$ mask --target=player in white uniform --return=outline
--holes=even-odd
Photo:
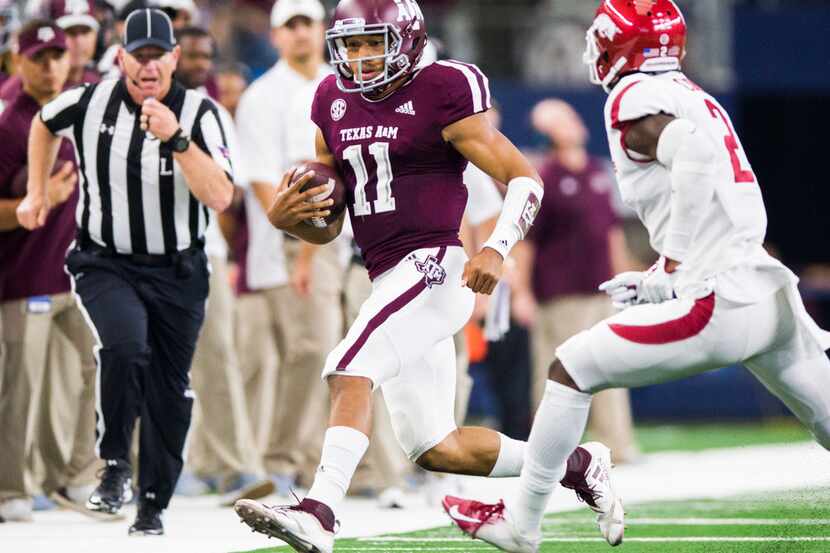
[[[797,277],[762,248],[767,222],[759,185],[726,112],[716,100],[679,72],[685,51],[686,24],[673,0],[604,0],[588,33],[585,60],[591,70],[592,81],[610,91],[605,112],[609,143],[623,199],[635,211],[648,229],[652,247],[662,255],[656,265],[644,273],[624,273],[601,285],[622,312],[571,338],[557,350],[557,358],[551,366],[546,391],[529,439],[517,497],[494,516],[490,506],[459,500],[456,505],[463,516],[483,519],[476,535],[506,551],[534,553],[539,547],[541,521],[549,496],[564,470],[564,462],[583,434],[592,393],[608,388],[644,386],[741,362],[811,430],[820,444],[830,450],[830,362],[825,352],[830,346],[830,334],[818,328],[806,312],[796,287]],[[598,517],[599,527],[612,545],[623,541],[623,513],[619,502]]]

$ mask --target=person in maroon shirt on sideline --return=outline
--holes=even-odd
[[[613,309],[606,295],[597,291],[598,285],[625,268],[625,243],[612,203],[614,180],[607,160],[591,157],[585,149],[588,133],[581,119],[571,106],[560,100],[548,99],[537,104],[530,117],[537,131],[549,138],[552,148],[539,170],[546,192],[536,224],[517,254],[520,282],[514,301],[515,315],[532,329],[531,337],[534,371],[532,390],[534,405],[538,405],[543,395],[549,364],[557,347],[568,338],[612,314]],[[628,391],[620,389],[601,392],[595,396],[591,407],[590,428],[592,435],[610,447],[617,462],[629,461],[639,454],[634,442]]]
[[[32,120],[41,107],[63,90],[70,65],[65,36],[60,28],[46,20],[35,20],[24,26],[19,37],[19,68],[23,89],[0,116],[0,226],[0,308],[4,322],[3,341],[7,353],[0,375],[0,420],[16,422],[4,425],[0,439],[0,516],[5,520],[25,520],[31,518],[33,488],[26,471],[39,416],[52,421],[46,414],[59,407],[60,417],[78,417],[78,429],[69,436],[61,436],[51,425],[36,436],[47,470],[43,490],[79,509],[95,480],[94,433],[94,377],[93,338],[70,292],[70,281],[64,270],[64,257],[75,235],[75,208],[78,200],[77,173],[73,148],[68,141],[61,142],[55,174],[49,179],[48,191],[53,208],[44,227],[32,232],[23,229],[16,218],[15,209],[27,192],[27,143]],[[79,362],[51,366],[46,353],[55,346],[59,334],[68,339]],[[82,396],[71,398],[57,385],[56,370],[73,370],[79,374],[62,375],[61,381],[81,381]],[[72,449],[70,463],[64,463],[61,448]],[[42,403],[37,409],[30,408],[31,402]]]
[[[46,19],[54,21],[65,33],[70,65],[70,69],[65,88],[70,88],[83,83],[93,83],[101,80],[101,76],[95,68],[93,62],[96,46],[97,35],[100,25],[93,15],[94,5],[93,0],[49,0],[42,15]],[[19,75],[10,78],[0,86],[0,101],[8,103],[22,91],[22,83]]]

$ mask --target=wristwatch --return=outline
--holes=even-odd
[[[169,145],[173,152],[177,153],[181,153],[185,152],[188,148],[190,144],[190,137],[183,134],[183,131],[180,127],[164,144]]]

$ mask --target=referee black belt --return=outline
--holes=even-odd
[[[175,265],[184,257],[189,257],[203,249],[201,245],[191,247],[172,254],[123,254],[93,243],[80,248],[83,251],[94,255],[100,257],[125,260],[137,265],[149,267],[167,267]]]

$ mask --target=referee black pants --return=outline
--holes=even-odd
[[[183,452],[191,420],[193,394],[190,388],[189,371],[199,332],[203,321],[209,278],[206,256],[201,249],[190,250],[169,258],[169,264],[136,262],[137,257],[108,255],[104,252],[74,249],[68,254],[66,265],[74,280],[74,287],[97,340],[98,381],[96,388],[96,409],[97,453],[100,458],[128,461],[135,421],[140,416],[138,483],[141,501],[151,503],[162,509],[167,507],[183,465]]]

